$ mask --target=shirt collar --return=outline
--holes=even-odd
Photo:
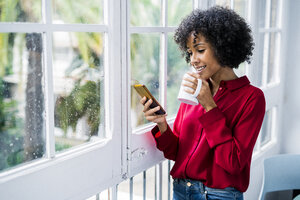
[[[225,87],[229,89],[230,90],[234,90],[250,84],[250,82],[247,77],[248,76],[242,76],[242,77],[232,80],[224,81],[223,79],[220,83],[220,86],[218,87]]]

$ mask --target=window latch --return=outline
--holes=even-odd
[[[145,157],[148,152],[145,148],[141,147],[142,148],[137,148],[132,151],[131,150],[131,154],[130,161],[137,161],[141,160]]]

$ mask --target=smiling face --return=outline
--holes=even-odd
[[[192,32],[189,37],[187,41],[187,52],[189,53],[190,57],[190,63],[198,72],[201,78],[205,80],[210,78],[214,79],[214,77],[218,77],[222,72],[224,68],[219,64],[214,54],[213,50],[211,46],[205,39],[201,34],[195,34],[195,32]]]

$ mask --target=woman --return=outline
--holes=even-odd
[[[166,121],[165,115],[158,115],[154,114],[160,107],[149,109],[152,100],[146,101],[145,97],[140,101],[144,106],[144,114],[147,120],[157,123],[152,132],[159,150],[163,151],[165,157],[176,162],[170,173],[174,179],[173,196],[174,200],[197,199],[243,199],[243,193],[247,190],[249,183],[250,166],[253,149],[261,127],[265,111],[265,100],[263,92],[259,89],[251,85],[247,77],[239,77],[234,73],[233,68],[238,68],[239,64],[245,61],[250,61],[254,44],[249,27],[244,20],[232,10],[220,7],[214,7],[204,11],[200,10],[194,11],[182,21],[175,33],[175,40],[185,56],[187,62],[196,69],[197,73],[189,73],[191,78],[185,78],[183,83],[186,88],[186,92],[193,93],[197,86],[197,79],[203,80],[200,92],[197,98],[200,104],[196,106],[181,103],[172,131]]]

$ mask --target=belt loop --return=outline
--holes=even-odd
[[[199,183],[200,192],[203,193],[204,192],[203,187],[203,183],[200,181],[198,181]]]
[[[201,182],[199,183],[201,183],[201,187],[202,193],[205,193],[206,191],[205,185]]]

